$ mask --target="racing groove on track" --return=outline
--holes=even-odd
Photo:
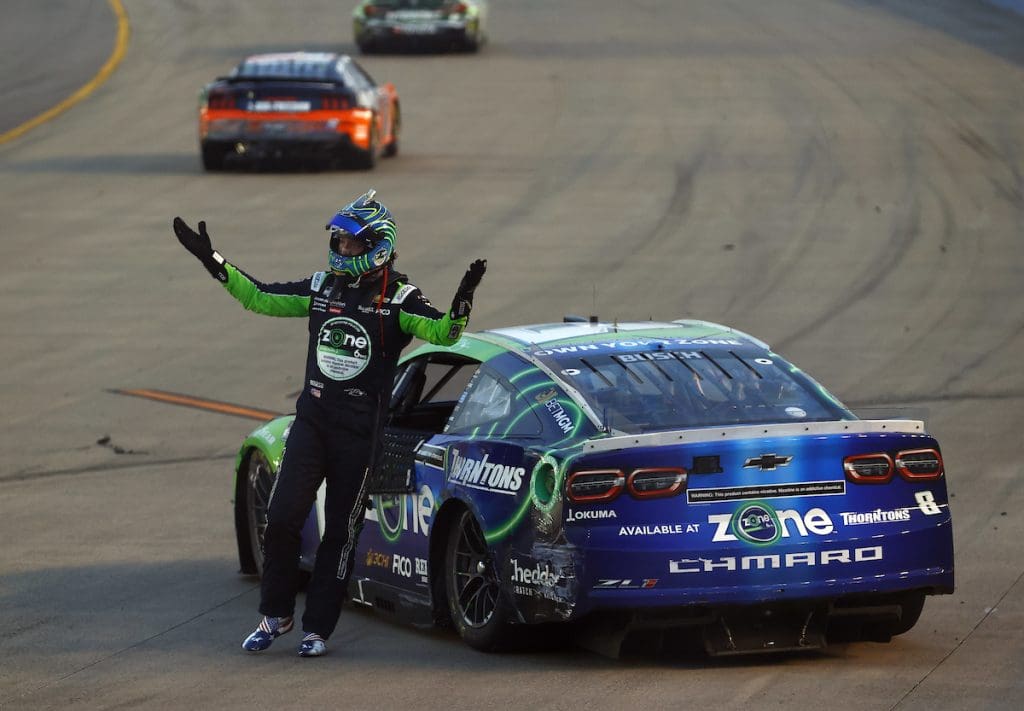
[[[493,4],[493,44],[477,56],[379,55],[363,62],[378,80],[396,82],[404,104],[403,153],[371,173],[200,173],[195,138],[195,98],[199,87],[249,51],[347,48],[347,8],[326,0],[153,3],[127,1],[134,39],[120,70],[89,101],[0,149],[0,262],[4,423],[0,487],[0,707],[265,706],[318,705],[503,708],[824,706],[827,702],[864,709],[1020,708],[1024,703],[1024,555],[1018,425],[1024,412],[1024,292],[1022,157],[1024,153],[1024,25],[1018,17],[971,2],[890,0],[635,0],[526,0]],[[292,658],[290,642],[257,659],[240,654],[237,642],[256,620],[256,584],[238,575],[229,505],[232,457],[251,422],[109,393],[111,389],[157,389],[274,411],[289,410],[303,359],[304,323],[246,315],[172,240],[170,218],[207,219],[216,247],[259,278],[292,279],[321,267],[324,223],[340,203],[373,185],[399,217],[401,265],[435,302],[445,303],[470,259],[485,255],[491,264],[472,319],[474,328],[559,319],[563,313],[598,313],[604,318],[702,318],[732,324],[768,341],[870,415],[901,411],[922,417],[943,445],[953,500],[958,576],[957,594],[928,601],[919,626],[893,643],[830,647],[824,654],[713,662],[697,657],[611,661],[575,649],[494,658],[472,653],[447,633],[410,630],[357,611],[343,616],[331,656],[313,663]],[[89,31],[97,58],[109,53],[110,32]]]

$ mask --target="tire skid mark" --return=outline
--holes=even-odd
[[[906,134],[903,139],[908,178],[903,202],[909,205],[906,217],[892,228],[889,240],[883,245],[887,259],[867,259],[864,271],[858,280],[854,281],[850,289],[838,294],[838,300],[832,306],[825,308],[819,316],[778,341],[777,350],[783,351],[864,300],[901,267],[914,241],[921,235],[921,200],[913,191],[916,162],[911,150],[912,142]]]
[[[232,460],[237,456],[233,453],[228,455],[210,455],[174,458],[169,458],[147,461],[133,460],[129,462],[108,462],[72,468],[39,471],[19,472],[8,475],[0,475],[0,485],[10,483],[62,476],[69,476],[126,469],[142,469],[169,465]]]

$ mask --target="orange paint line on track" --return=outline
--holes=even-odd
[[[172,404],[210,411],[262,421],[269,421],[284,414],[282,413],[263,410],[222,402],[193,397],[191,396],[150,389],[116,389],[111,392]]]

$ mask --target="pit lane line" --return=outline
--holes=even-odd
[[[130,25],[121,0],[106,0],[117,19],[118,28],[113,52],[105,63],[94,77],[70,96],[41,114],[0,135],[0,145],[15,139],[59,115],[87,97],[106,81],[121,62],[126,52],[130,36]]]

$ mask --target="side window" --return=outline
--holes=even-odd
[[[397,374],[392,393],[388,424],[393,427],[440,433],[446,425],[466,387],[479,367],[478,362],[445,354],[433,354],[405,364]]]
[[[470,385],[466,396],[457,408],[446,430],[447,434],[463,434],[495,438],[514,437],[536,437],[542,433],[543,426],[528,402],[507,381],[485,368],[481,368]]]

